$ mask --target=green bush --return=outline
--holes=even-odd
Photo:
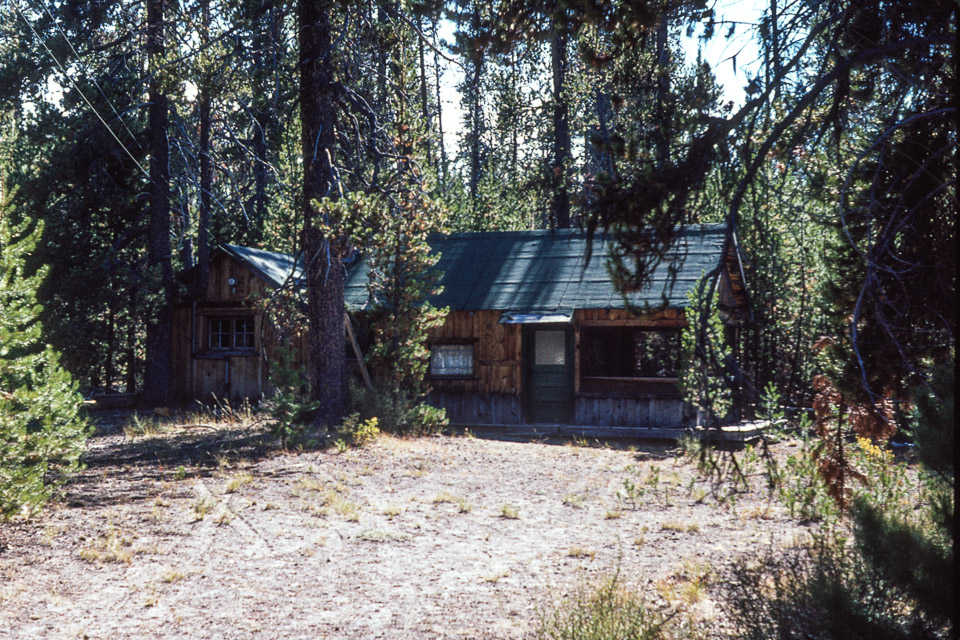
[[[902,466],[886,451],[862,438],[851,450],[851,468],[864,479],[852,492],[849,519],[832,519],[814,536],[813,541],[783,552],[769,552],[758,561],[737,563],[726,583],[725,600],[731,619],[736,621],[736,637],[748,639],[778,638],[902,640],[948,638],[953,632],[955,603],[953,599],[954,475],[952,461],[929,448],[953,450],[953,371],[945,368],[936,372],[930,385],[917,397],[917,455],[924,465],[918,481],[912,484]],[[786,492],[798,496],[801,514],[807,509],[822,516],[825,508],[824,487],[814,487],[817,469],[807,451],[784,471]]]
[[[44,270],[31,274],[26,266],[27,257],[33,252],[40,234],[39,226],[31,226],[28,219],[16,224],[5,206],[0,206],[0,520],[35,511],[48,499],[54,489],[80,468],[80,460],[90,425],[80,416],[81,398],[69,373],[60,366],[57,354],[44,342],[42,328],[38,320],[42,308],[36,301],[36,292],[45,275]]]
[[[788,456],[779,474],[777,489],[779,499],[790,511],[791,517],[795,517],[808,521],[834,521],[840,514],[839,507],[829,494],[825,483],[820,474],[813,450],[808,440],[804,439],[800,450],[796,453]]]
[[[345,443],[353,446],[362,447],[376,440],[380,433],[377,417],[372,417],[362,421],[360,414],[355,412],[347,416],[337,430],[338,433]]]
[[[713,289],[702,282],[687,295],[689,305],[687,313],[689,324],[681,330],[681,366],[679,370],[679,385],[685,401],[696,408],[702,415],[706,426],[714,427],[727,418],[733,406],[733,381],[726,365],[732,357],[732,352],[724,337],[724,327],[719,315],[717,293],[708,293]]]
[[[310,401],[309,386],[302,369],[294,366],[293,350],[287,344],[281,344],[278,348],[278,357],[271,367],[269,376],[274,388],[273,394],[264,403],[263,408],[273,419],[270,425],[271,431],[285,446],[304,439],[306,426],[310,423],[312,415],[319,406],[318,402]]]
[[[350,390],[352,407],[361,420],[377,419],[379,428],[383,431],[400,435],[408,434],[415,435],[432,434],[442,432],[449,424],[444,409],[438,409],[423,402],[414,401],[402,394],[393,394],[376,387],[369,389],[352,384]]]

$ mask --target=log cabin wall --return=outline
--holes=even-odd
[[[474,344],[474,372],[472,376],[448,379],[429,376],[428,380],[433,389],[428,401],[433,405],[447,410],[448,418],[455,424],[518,424],[522,422],[521,398],[521,342],[519,325],[498,324],[503,313],[499,310],[451,311],[443,325],[429,331],[428,340],[430,344]]]
[[[475,374],[454,379],[431,377],[429,381],[433,389],[428,402],[446,410],[452,424],[468,425],[523,424],[523,374],[521,325],[498,323],[503,313],[499,310],[450,312],[444,325],[429,331],[429,344],[474,344]],[[582,327],[640,327],[678,329],[686,325],[683,310],[669,309],[639,317],[624,309],[587,309],[575,311],[573,318],[575,346],[574,350],[575,390],[572,422],[577,425],[633,427],[637,428],[670,427],[691,423],[694,415],[692,408],[683,401],[675,379],[654,380],[644,379],[584,379],[580,374],[580,336]]]
[[[603,379],[584,377],[581,365],[581,336],[583,327],[638,327],[656,329],[680,329],[686,325],[684,310],[670,308],[639,316],[624,308],[607,309],[586,309],[576,310],[573,317],[575,341],[575,364],[576,368],[573,422],[578,425],[648,428],[673,427],[692,424],[696,412],[683,399],[675,378],[658,379],[638,378]]]

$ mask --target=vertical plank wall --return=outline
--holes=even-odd
[[[521,371],[520,326],[499,324],[502,313],[499,309],[478,311],[451,311],[442,326],[431,330],[427,339],[432,343],[473,341],[475,345],[475,373],[474,377],[448,380],[433,378],[429,380],[433,390],[429,398],[430,404],[447,410],[448,418],[455,424],[518,424],[522,422],[521,403]]]
[[[443,326],[430,331],[429,340],[433,343],[472,341],[475,345],[476,368],[474,377],[452,380],[430,379],[433,390],[429,398],[430,403],[445,409],[452,424],[470,425],[499,424],[507,425],[523,423],[522,392],[521,326],[498,324],[503,312],[497,310],[451,312]],[[591,394],[580,394],[579,375],[575,375],[574,424],[588,426],[611,426],[641,428],[670,427],[692,423],[693,411],[683,401],[673,385],[665,384],[662,392]],[[577,310],[574,315],[575,337],[575,368],[579,373],[579,340],[581,326],[626,326],[679,327],[685,323],[682,310],[670,309],[639,317],[624,309]]]

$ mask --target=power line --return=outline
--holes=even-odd
[[[24,15],[19,6],[19,0],[13,0],[12,4],[19,17],[25,22],[35,37],[64,75],[70,82],[89,107],[115,140],[145,176],[150,180],[149,172],[142,167],[136,158],[122,142],[113,130],[82,91],[66,70],[62,63],[56,57],[43,40],[30,21]]]
[[[96,87],[115,115],[136,145],[141,148],[136,137],[126,124],[97,81],[95,75],[88,72],[87,75]],[[76,57],[81,66],[86,66],[82,58],[73,45],[49,9],[42,0],[39,1],[44,10],[50,18],[53,24],[57,29]]]

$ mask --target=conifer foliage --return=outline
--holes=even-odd
[[[40,235],[41,226],[26,218],[18,219],[5,202],[0,204],[0,520],[32,511],[43,503],[55,488],[64,482],[71,472],[78,470],[88,427],[79,413],[81,400],[70,374],[60,366],[57,354],[43,341],[36,292],[46,273],[45,268],[31,273],[28,263]]]

